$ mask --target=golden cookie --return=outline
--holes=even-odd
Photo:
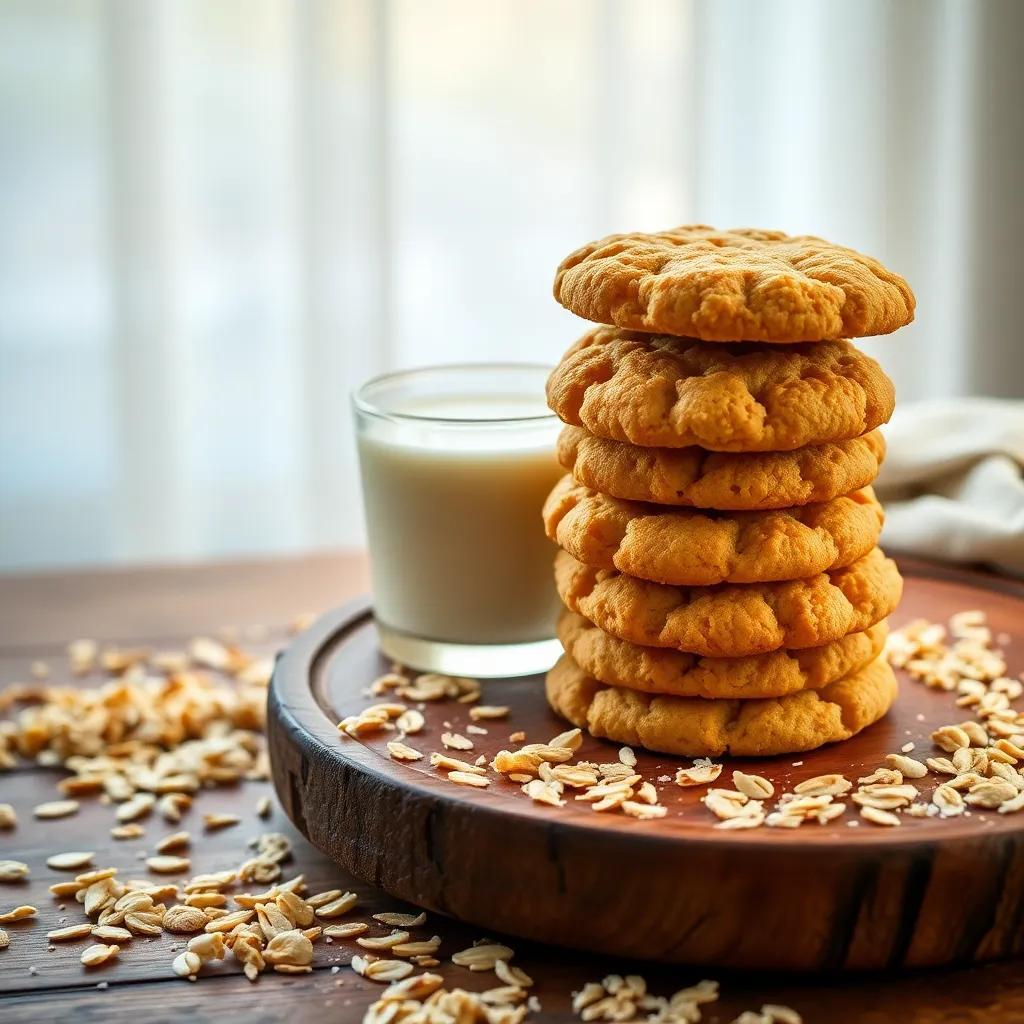
[[[555,584],[564,604],[612,635],[640,646],[668,648],[709,657],[733,657],[759,654],[783,648],[798,649],[820,646],[854,632],[861,632],[888,616],[899,602],[903,584],[895,563],[877,548],[849,567],[801,580],[751,585],[728,585],[706,588],[684,588],[667,586],[584,565],[565,552],[558,552],[555,562]]]
[[[866,666],[881,653],[889,629],[884,622],[821,646],[797,651],[781,650],[759,655],[728,658],[703,658],[677,651],[634,645],[605,633],[583,617],[566,610],[560,618],[557,631],[564,650],[582,670],[606,685],[675,696],[720,699],[744,699],[779,697],[807,689],[819,689]]]
[[[894,406],[894,386],[876,362],[843,340],[779,349],[764,345],[723,346],[603,327],[594,329],[570,347],[547,381],[548,405],[566,423],[587,428],[593,435],[643,446],[678,448],[694,446],[729,452],[784,451],[858,437],[888,421]]]
[[[780,232],[743,229],[720,231],[698,224],[653,234],[635,233],[608,236],[576,250],[558,266],[553,295],[563,306],[585,319],[626,328],[717,341],[758,341],[785,343],[887,334],[913,321],[916,300],[907,282],[872,258],[812,236],[788,236]]]
[[[710,510],[674,509],[613,498],[584,487],[567,475],[556,484],[542,508],[547,536],[579,561],[599,568],[614,569],[642,579],[673,585],[708,586],[723,583],[750,583],[797,579],[849,565],[869,552],[877,543],[884,515],[870,487],[822,503],[768,511],[718,512]]]
[[[876,478],[885,453],[885,441],[877,430],[858,438],[781,453],[717,453],[694,447],[679,449],[641,447],[597,437],[580,427],[566,426],[558,439],[557,458],[581,485],[621,499],[723,510],[759,510],[783,508],[828,500],[866,486]]]
[[[751,700],[710,700],[647,694],[632,690],[604,686],[581,669],[565,654],[547,675],[546,688],[549,705],[559,714],[592,735],[651,750],[688,757],[767,756],[807,751],[828,743],[846,740],[885,715],[896,698],[897,686],[895,675],[883,656],[861,670],[817,690],[806,690],[783,697]]]

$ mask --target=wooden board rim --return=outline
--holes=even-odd
[[[374,701],[366,686],[388,666],[378,649],[367,600],[325,615],[279,659],[268,697],[268,734],[274,782],[286,812],[308,839],[348,870],[400,898],[493,932],[622,956],[739,969],[866,970],[990,959],[1024,953],[1024,823],[1009,814],[906,820],[898,830],[862,824],[853,808],[841,821],[799,829],[746,830],[739,835],[715,829],[713,816],[699,812],[701,788],[679,789],[671,780],[679,759],[637,750],[643,775],[658,786],[669,817],[643,822],[623,814],[594,815],[587,805],[572,802],[559,809],[531,803],[508,780],[496,779],[488,790],[456,786],[422,760],[410,765],[390,759],[381,733],[353,740],[337,735],[336,720]],[[894,716],[845,743],[790,758],[767,758],[762,770],[783,792],[812,775],[840,770],[848,777],[869,772],[909,737],[925,747],[931,730],[956,717],[951,696],[910,682]],[[1017,630],[1024,590],[1005,581],[980,589],[970,572],[921,572],[910,582],[902,620],[919,615],[942,621],[963,608],[984,607],[995,630],[1014,633],[1007,652],[1016,665],[1024,653]],[[542,697],[537,677],[484,682],[484,701],[509,704],[513,714],[474,746],[488,759],[506,742],[504,730],[523,728],[540,739],[564,728]],[[442,727],[464,731],[470,720],[467,706],[445,701],[427,704],[427,750]],[[580,757],[612,761],[617,745],[587,737]],[[729,758],[728,765],[750,771],[751,759]],[[623,930],[624,902],[635,914],[630,928]],[[508,686],[507,699],[495,698],[490,686]]]

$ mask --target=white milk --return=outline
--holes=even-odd
[[[375,613],[380,624],[400,632],[435,641],[475,645],[531,643],[552,638],[559,605],[552,578],[554,548],[544,535],[540,513],[545,497],[562,473],[552,450],[559,425],[551,419],[488,423],[452,423],[458,420],[534,417],[548,414],[541,395],[498,394],[477,398],[449,394],[441,397],[390,397],[386,411],[401,422],[361,423],[358,441],[372,569]],[[432,423],[429,418],[445,418],[445,423]]]

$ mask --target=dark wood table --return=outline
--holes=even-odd
[[[109,839],[110,811],[88,800],[78,815],[58,822],[35,821],[30,810],[38,802],[56,798],[57,771],[25,767],[0,776],[0,801],[14,804],[20,815],[16,831],[0,833],[0,859],[24,860],[33,870],[28,883],[0,886],[0,904],[31,903],[40,908],[37,920],[8,926],[11,947],[0,952],[0,1022],[32,1021],[209,1020],[357,1021],[382,988],[357,976],[345,966],[358,947],[350,942],[316,943],[315,971],[308,976],[263,975],[251,985],[232,961],[206,968],[193,986],[170,973],[171,945],[182,947],[181,937],[135,938],[114,966],[87,972],[78,961],[81,943],[48,949],[45,934],[63,916],[46,888],[56,873],[45,867],[46,856],[59,850],[95,849],[97,865],[113,864],[130,873],[139,852],[174,827],[151,819],[144,840],[126,844]],[[347,553],[264,562],[0,577],[0,684],[27,680],[32,661],[48,661],[54,682],[68,681],[65,646],[80,635],[121,644],[181,645],[195,635],[210,635],[225,626],[267,626],[266,636],[249,648],[275,649],[288,640],[287,624],[301,613],[323,611],[367,590],[366,563],[361,553]],[[1017,962],[967,969],[885,976],[802,977],[737,974],[608,961],[598,957],[511,940],[517,963],[534,976],[542,1009],[531,1020],[574,1020],[569,1007],[570,992],[611,972],[644,974],[655,993],[666,994],[711,973],[722,983],[722,1000],[705,1014],[705,1021],[726,1023],[742,1011],[772,1001],[797,1007],[808,1024],[932,1024],[975,1021],[987,1024],[1024,1024],[1024,964]],[[192,849],[193,872],[235,867],[246,838],[269,828],[287,833],[296,853],[288,873],[303,871],[312,889],[350,888],[360,895],[360,920],[377,911],[403,909],[384,893],[345,874],[299,837],[277,805],[266,823],[255,816],[256,801],[272,792],[269,783],[248,782],[240,787],[204,792],[193,815],[220,810],[242,814],[241,825],[200,837]],[[443,940],[442,957],[480,937],[479,932],[437,917],[431,923]],[[473,974],[448,963],[441,970],[450,985],[477,990],[494,985],[494,976]],[[201,826],[187,820],[181,825],[201,834]],[[68,912],[69,924],[82,916]]]

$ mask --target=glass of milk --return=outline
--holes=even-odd
[[[376,618],[382,650],[391,658],[416,669],[479,677],[524,675],[547,670],[561,652],[554,633],[559,604],[552,577],[554,549],[545,536],[540,515],[544,499],[562,472],[553,453],[560,422],[545,406],[544,385],[549,369],[534,365],[501,364],[440,366],[395,373],[372,379],[353,395]]]

